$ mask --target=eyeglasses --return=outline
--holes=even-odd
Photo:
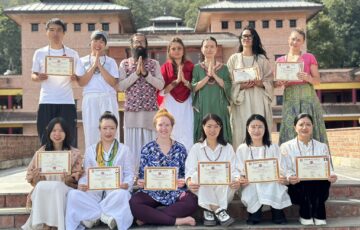
[[[241,35],[241,39],[245,39],[243,40],[247,39],[252,40],[254,36],[252,35]]]
[[[134,40],[133,43],[135,45],[145,45],[146,43],[146,41],[144,40]]]

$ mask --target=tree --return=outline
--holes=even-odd
[[[308,25],[308,50],[316,55],[321,68],[332,68],[355,67],[360,66],[360,13],[360,1],[356,0],[321,0],[324,5],[324,10],[313,19],[312,19]]]

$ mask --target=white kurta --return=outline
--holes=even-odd
[[[206,140],[202,143],[196,143],[191,149],[186,160],[185,167],[185,176],[186,180],[190,177],[192,182],[198,183],[198,161],[215,161],[216,158],[218,162],[230,161],[231,166],[231,174],[232,180],[233,180],[240,175],[236,169],[237,165],[236,157],[232,147],[229,143],[225,146],[218,144],[214,151],[208,146]],[[231,188],[227,185],[206,185],[201,185],[196,195],[198,196],[198,205],[208,210],[211,210],[210,205],[218,206],[222,209],[227,209],[228,204],[233,198],[234,194],[236,190]],[[210,159],[206,158],[208,154],[208,156]],[[207,155],[205,153],[206,150]]]
[[[130,186],[128,190],[118,189],[119,190],[96,191],[89,191],[85,192],[78,190],[73,190],[68,193],[68,197],[66,215],[66,230],[82,229],[86,228],[79,222],[86,220],[95,220],[100,218],[102,213],[112,217],[116,220],[117,225],[119,230],[125,230],[129,228],[133,221],[133,216],[132,216],[129,204],[129,200],[131,196],[129,191],[132,189],[134,174],[134,156],[130,151],[128,147],[120,143],[118,151],[113,163],[113,166],[121,166],[121,183],[126,183]],[[85,161],[84,165],[85,173],[79,180],[79,184],[87,184],[87,171],[89,167],[97,167],[96,156],[96,144],[87,148],[85,155]]]
[[[182,103],[176,101],[170,93],[165,95],[163,106],[174,116],[175,122],[172,133],[173,139],[185,145],[187,151],[188,153],[193,145],[193,135],[194,117],[192,105],[192,99],[191,95]]]
[[[266,182],[264,183],[253,183],[248,185],[242,189],[241,200],[246,207],[249,213],[254,213],[263,205],[268,205],[276,209],[282,209],[286,207],[291,206],[291,201],[289,196],[287,192],[287,187],[277,182]],[[251,148],[244,143],[239,146],[236,152],[236,156],[238,160],[239,171],[240,171],[242,175],[246,175],[245,168],[245,160],[251,160],[269,158],[275,158],[279,159],[280,150],[277,144],[273,144],[269,147],[265,146],[257,147],[251,147]],[[282,174],[281,169],[279,174]]]
[[[50,226],[57,226],[58,230],[65,230],[65,217],[66,199],[66,195],[71,188],[66,185],[61,181],[51,181],[49,180],[61,179],[59,178],[54,178],[57,176],[51,176],[46,178],[50,181],[42,181],[37,183],[31,195],[32,205],[32,210],[28,219],[26,223],[21,228],[25,230],[43,229],[43,224]]]
[[[313,139],[306,145],[301,140],[297,141],[297,137],[293,139],[288,141],[284,143],[280,146],[281,156],[280,155],[281,161],[281,167],[284,172],[284,175],[288,178],[292,176],[296,175],[296,157],[303,156],[324,156],[329,154],[328,146],[325,144]],[[330,173],[333,174],[333,169],[331,165],[330,169]]]

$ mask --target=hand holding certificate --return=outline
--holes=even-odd
[[[245,169],[247,177],[249,183],[256,183],[265,182],[278,181],[279,177],[278,159],[274,158],[267,158],[269,159],[250,160],[246,160],[245,163]]]
[[[302,72],[303,70],[304,63],[302,62],[277,62],[275,68],[275,81],[300,81],[298,77],[298,73]]]
[[[120,178],[121,172],[121,167],[93,167],[88,169],[88,189],[91,190],[109,190],[118,189],[120,188],[121,176]]]
[[[177,168],[175,167],[146,167],[144,168],[145,174],[144,178],[145,180],[145,184],[144,189],[147,190],[177,190]]]
[[[72,57],[60,56],[46,56],[45,63],[45,73],[48,75],[65,76],[69,76],[73,75],[73,65],[74,61]]]
[[[250,81],[260,80],[258,67],[256,66],[252,67],[250,67],[237,69],[233,70],[233,74],[234,78],[233,81],[236,83],[238,83]]]
[[[62,173],[70,174],[71,172],[71,152],[69,151],[41,151],[37,152],[37,168],[41,168],[40,173],[43,174],[64,174]]]
[[[230,162],[198,162],[198,181],[200,185],[228,185],[231,181],[231,171]]]
[[[308,156],[306,157],[297,157],[296,160],[296,171],[297,177],[301,180],[328,180],[328,178],[330,174],[330,169],[329,156]]]

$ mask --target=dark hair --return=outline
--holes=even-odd
[[[99,119],[99,127],[100,129],[100,125],[102,121],[102,120],[107,119],[109,119],[113,121],[116,125],[116,127],[118,127],[118,123],[117,119],[115,115],[109,111],[107,111],[103,113]]]
[[[174,74],[177,75],[178,73],[178,67],[174,60],[169,56],[171,45],[174,43],[178,43],[182,46],[183,50],[183,55],[181,61],[181,62],[183,65],[186,59],[186,51],[185,46],[182,40],[178,37],[173,37],[170,41],[167,48],[167,58],[171,60],[172,61],[173,71],[174,69]]]
[[[241,38],[242,34],[245,30],[249,30],[250,31],[252,36],[253,36],[252,51],[255,55],[255,59],[259,58],[258,57],[258,55],[263,55],[268,59],[266,52],[263,47],[261,41],[260,37],[254,28],[250,27],[251,26],[246,26],[240,34],[239,39],[240,44],[238,52],[242,52],[244,48],[241,42]]]
[[[107,43],[107,41],[104,35],[100,34],[96,34],[92,39],[93,40],[101,40],[105,42],[105,46]]]
[[[52,151],[54,150],[54,146],[52,141],[50,138],[51,133],[54,128],[55,125],[58,124],[60,125],[65,134],[65,138],[62,145],[62,150],[70,150],[71,148],[71,134],[68,126],[65,120],[61,117],[55,117],[49,122],[46,128],[46,138],[45,151]]]
[[[248,128],[251,122],[255,120],[259,120],[260,121],[264,124],[265,130],[262,140],[263,144],[269,147],[271,145],[270,134],[266,120],[262,115],[256,114],[252,114],[248,119],[246,123],[246,134],[245,141],[248,146],[249,146],[252,144],[252,140],[250,135],[248,131]]]
[[[57,18],[53,18],[49,20],[46,24],[46,30],[48,30],[50,26],[51,25],[56,24],[54,25],[58,25],[62,27],[64,33],[66,30],[66,26],[64,22],[65,21],[60,20],[62,19]]]
[[[221,128],[219,134],[217,138],[217,142],[224,146],[227,145],[227,141],[224,139],[223,128],[223,124],[222,120],[219,116],[215,114],[209,113],[203,118],[202,123],[201,138],[200,136],[199,142],[204,142],[207,137],[205,133],[204,128],[205,124],[210,120],[214,120]]]
[[[313,119],[311,115],[306,113],[301,113],[295,117],[294,122],[294,126],[296,126],[296,125],[300,119],[304,118],[308,118],[311,122],[313,125]]]
[[[218,45],[216,39],[213,37],[212,36],[205,38],[202,42],[200,47],[201,49],[206,41],[211,41],[215,42],[217,48]],[[203,61],[205,60],[205,57],[201,51],[200,53],[200,60]]]
[[[300,36],[301,34],[305,42],[306,36],[304,29],[303,29],[299,27],[298,27],[294,29],[294,31],[293,29],[291,33],[296,32],[300,34]]]
[[[145,43],[146,47],[145,48],[149,47],[148,46],[148,41],[146,36],[144,35],[146,34],[140,33],[136,33],[132,35],[130,39],[131,47],[133,47],[133,44],[134,40],[133,42],[134,37],[139,36],[143,36],[145,40]]]

